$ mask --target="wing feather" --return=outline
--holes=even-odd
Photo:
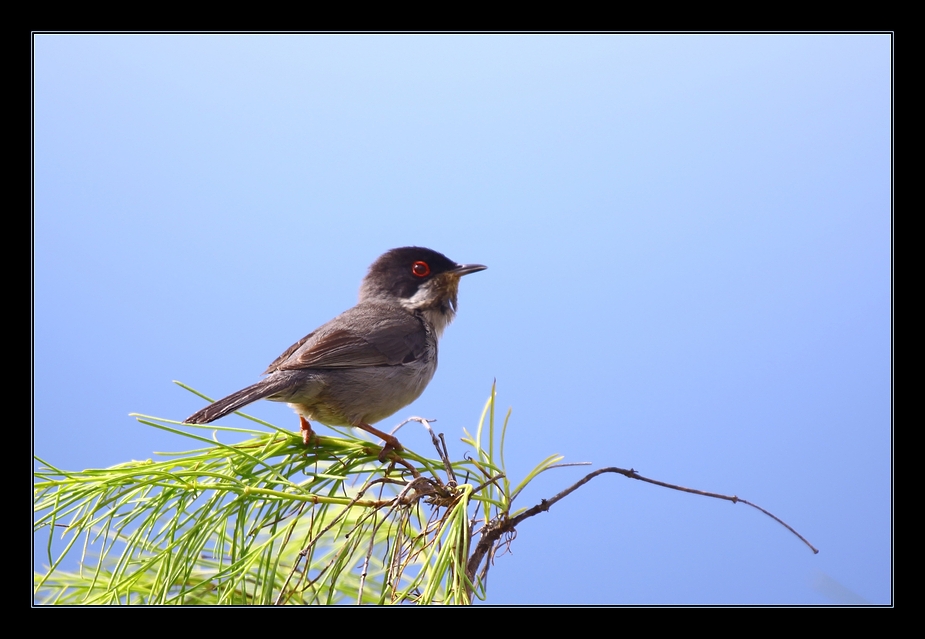
[[[403,365],[412,362],[425,355],[428,349],[428,335],[421,320],[406,310],[389,306],[360,304],[311,333],[289,348],[269,366],[267,373],[277,370],[348,368]]]

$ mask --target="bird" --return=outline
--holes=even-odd
[[[456,314],[460,277],[487,269],[482,264],[458,264],[433,249],[411,246],[388,250],[374,261],[361,283],[358,303],[293,344],[270,364],[263,379],[207,406],[186,419],[184,423],[197,424],[209,423],[260,399],[287,403],[299,416],[303,441],[308,444],[312,435],[311,420],[331,426],[357,427],[385,441],[378,459],[384,462],[391,450],[404,450],[396,437],[374,428],[373,424],[392,415],[418,398],[431,380],[436,370],[438,341]]]

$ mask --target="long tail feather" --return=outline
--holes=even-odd
[[[289,380],[270,377],[243,389],[215,402],[187,418],[184,423],[199,424],[210,423],[249,404],[273,394],[285,388]]]

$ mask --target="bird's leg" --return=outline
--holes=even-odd
[[[402,451],[403,447],[395,437],[391,435],[378,430],[368,424],[362,423],[357,423],[355,426],[384,440],[385,444],[378,456],[379,461],[384,462],[388,454],[392,450]]]
[[[314,434],[310,423],[303,415],[299,415],[300,423],[300,429],[304,445],[308,447],[308,445],[313,434]]]

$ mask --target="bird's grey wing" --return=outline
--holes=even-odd
[[[410,363],[424,356],[428,348],[426,331],[418,318],[404,311],[392,312],[387,314],[362,312],[366,309],[354,309],[325,325],[290,348],[273,370],[290,370],[312,368],[351,368],[381,366],[392,366]]]
[[[317,332],[317,330],[310,333],[291,346],[272,362],[264,372],[263,374],[266,375],[276,370],[278,370],[280,365],[284,362],[296,351],[312,338]]]

